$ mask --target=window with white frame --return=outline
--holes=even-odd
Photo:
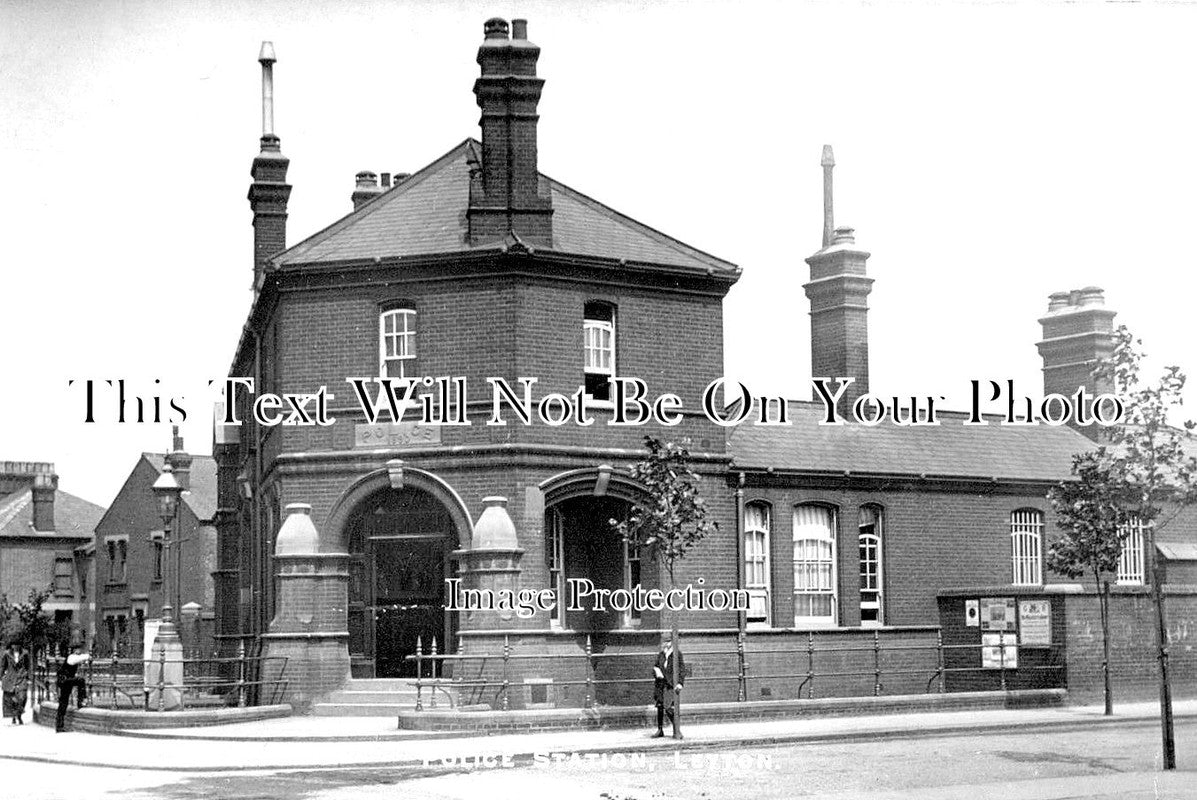
[[[747,625],[754,627],[768,627],[770,623],[770,573],[769,544],[771,517],[769,504],[761,502],[750,502],[744,507],[744,563],[745,587],[749,596],[749,609],[746,616]]]
[[[862,627],[880,626],[884,623],[883,610],[882,548],[883,524],[883,511],[879,506],[865,505],[860,508],[859,515],[858,537],[860,584],[860,617]]]
[[[612,398],[609,379],[615,375],[615,307],[609,303],[594,301],[585,303],[583,324],[584,342],[584,383],[586,393],[595,400],[608,401]]]
[[[1116,583],[1126,585],[1143,585],[1145,577],[1144,541],[1149,523],[1145,523],[1141,518],[1136,515],[1130,518],[1125,526],[1121,529],[1122,537],[1122,547],[1118,566]]]
[[[380,352],[380,376],[392,378],[415,378],[416,340],[416,326],[417,312],[409,307],[393,307],[382,310],[379,320]]]
[[[549,588],[554,591],[556,603],[551,613],[550,624],[552,628],[564,628],[566,598],[565,593],[564,534],[564,517],[558,509],[552,508],[547,512],[546,527],[546,559],[549,577]]]
[[[1042,573],[1042,552],[1043,516],[1040,511],[1032,509],[1022,509],[1012,512],[1011,520],[1012,583],[1016,585],[1039,585],[1043,584]]]
[[[836,564],[836,520],[834,510],[828,507],[813,505],[800,505],[794,509],[793,535],[794,595],[794,622],[797,627],[816,625],[832,626],[837,622]]]

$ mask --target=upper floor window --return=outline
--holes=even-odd
[[[400,378],[415,378],[416,340],[416,327],[417,313],[413,308],[403,306],[384,308],[379,317],[380,353],[380,373],[381,377]]]
[[[53,587],[53,594],[57,596],[73,596],[73,585],[74,561],[72,557],[56,557],[54,566]]]
[[[593,301],[585,303],[583,328],[584,336],[584,377],[586,393],[597,400],[607,401],[611,399],[611,391],[609,379],[615,375],[615,307],[608,303]]]
[[[749,595],[749,610],[746,616],[747,625],[764,628],[770,624],[770,574],[769,543],[771,523],[770,507],[764,502],[751,502],[744,507],[744,563],[745,585]]]
[[[127,538],[123,535],[119,538],[107,538],[106,543],[109,565],[108,583],[126,583],[126,575],[128,544]]]
[[[1123,528],[1122,548],[1117,571],[1117,584],[1140,585],[1144,583],[1145,577],[1144,548],[1145,535],[1149,524],[1136,515],[1131,517]]]
[[[865,505],[860,508],[858,535],[860,585],[860,617],[862,627],[883,625],[882,541],[883,531],[883,511],[879,506]]]
[[[1042,552],[1043,516],[1040,511],[1032,509],[1023,509],[1011,513],[1012,584],[1021,585],[1039,585],[1043,584],[1042,573]]]
[[[826,506],[802,505],[795,508],[793,528],[794,568],[794,626],[832,625],[836,623],[837,586],[836,565],[836,520],[834,510]]]

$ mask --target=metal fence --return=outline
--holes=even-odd
[[[748,702],[750,683],[771,680],[797,681],[796,698],[814,699],[825,683],[830,684],[833,697],[836,682],[844,679],[871,682],[873,697],[886,695],[886,681],[908,685],[915,681],[925,693],[973,690],[997,677],[996,688],[1008,692],[1011,675],[1017,674],[1023,684],[1063,683],[1063,644],[1058,642],[1035,647],[1040,663],[1007,664],[1009,648],[1017,645],[1017,639],[998,633],[998,644],[946,644],[938,631],[934,643],[886,642],[878,630],[863,645],[824,644],[815,631],[792,636],[801,644],[750,651],[748,632],[741,631],[721,637],[726,647],[709,647],[713,635],[700,635],[708,645],[694,650],[679,646],[688,662],[685,684],[707,684],[729,689],[733,684],[736,701]],[[501,652],[438,653],[436,638],[426,652],[422,641],[417,641],[417,652],[405,658],[415,664],[416,710],[433,709],[437,708],[437,696],[451,697],[467,689],[477,696],[494,689],[492,705],[501,710],[511,709],[512,675],[523,661],[576,663],[556,673],[572,672],[574,676],[552,680],[555,687],[584,686],[583,707],[594,708],[597,688],[608,684],[653,684],[653,677],[598,678],[605,661],[612,659],[635,660],[638,674],[647,675],[657,651],[596,652],[589,633],[583,646],[572,653],[518,652],[505,634]],[[735,661],[735,671],[693,673],[694,662],[710,658]],[[905,667],[886,662],[901,654],[924,654],[930,667]],[[794,669],[752,671],[757,661],[789,661]],[[947,679],[968,674],[991,676],[973,681]],[[467,677],[468,665],[474,665],[477,677]]]
[[[151,711],[164,711],[167,706],[187,708],[211,708],[274,704],[280,702],[287,688],[287,657],[247,656],[243,644],[235,657],[192,657],[168,659],[164,649],[152,660],[111,657],[88,660],[79,670],[78,675],[84,679],[87,704],[100,708]],[[34,690],[37,700],[58,699],[56,676],[64,658],[43,656],[35,668]],[[168,678],[169,672],[178,669],[181,673],[181,681]],[[179,703],[167,702],[168,697],[177,697]],[[272,679],[256,679],[271,674]]]

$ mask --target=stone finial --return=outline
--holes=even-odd
[[[518,544],[515,525],[507,511],[507,497],[491,496],[483,499],[485,508],[474,527],[473,549],[517,549]]]
[[[310,517],[311,505],[304,503],[293,503],[286,506],[287,516],[278,534],[275,545],[275,556],[311,555],[319,552],[319,535]]]

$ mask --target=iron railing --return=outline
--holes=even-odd
[[[288,684],[285,674],[288,658],[279,656],[247,656],[242,643],[236,657],[194,657],[168,659],[165,650],[159,651],[157,658],[148,660],[112,657],[88,660],[78,673],[85,681],[85,696],[89,705],[113,709],[163,711],[169,705],[173,708],[200,708],[276,704],[282,699]],[[64,658],[42,656],[35,670],[35,692],[38,700],[57,699],[56,673]],[[181,666],[181,681],[168,679],[168,670]],[[178,698],[168,703],[167,696]]]
[[[752,682],[796,680],[795,698],[813,699],[822,681],[832,682],[830,697],[836,694],[835,680],[871,681],[873,697],[886,695],[886,680],[899,684],[924,686],[924,693],[974,690],[992,682],[992,678],[948,681],[949,676],[970,673],[997,676],[997,688],[1006,693],[1013,672],[1024,685],[1062,684],[1063,643],[1034,646],[1036,657],[1016,666],[1007,664],[1007,647],[1018,644],[1016,638],[998,633],[998,644],[944,644],[942,633],[937,631],[934,643],[887,642],[877,630],[861,645],[825,645],[817,632],[796,635],[800,644],[750,651],[748,633],[743,630],[723,636],[727,648],[682,648],[689,665],[686,683],[735,684],[735,700],[746,703]],[[429,709],[437,709],[437,696],[465,691],[481,697],[494,689],[492,705],[499,710],[511,709],[512,675],[519,661],[581,662],[575,676],[560,680],[561,670],[554,670],[553,687],[584,686],[583,707],[593,708],[598,686],[620,684],[653,684],[653,677],[599,678],[600,666],[606,659],[627,659],[650,665],[658,651],[595,652],[590,634],[575,652],[516,652],[509,633],[504,635],[502,651],[460,653],[438,653],[436,638],[426,652],[422,640],[417,642],[417,652],[404,659],[415,664],[416,711],[424,711],[427,692]],[[712,657],[736,660],[734,672],[693,672],[694,662]],[[886,656],[925,653],[927,666],[894,666]],[[794,664],[796,668],[753,672],[751,666],[756,659]],[[974,651],[981,657],[988,648],[998,664],[986,666],[984,658],[965,655]],[[468,677],[466,666],[472,664],[477,677]],[[840,670],[828,665],[828,661],[848,666]],[[1036,677],[1045,673],[1059,675],[1046,680]],[[646,665],[637,672],[646,676],[650,671]],[[707,643],[718,636],[700,635]]]

